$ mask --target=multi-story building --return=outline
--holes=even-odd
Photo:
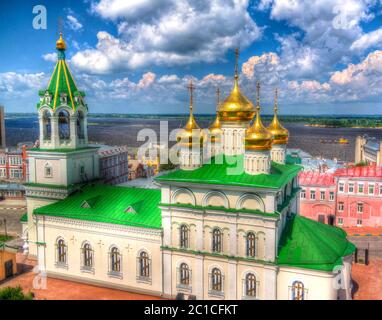
[[[374,137],[369,137],[368,135],[356,136],[355,151],[355,163],[360,163],[375,164],[378,166],[382,166],[382,141],[380,141]]]
[[[128,180],[128,151],[127,146],[102,146],[98,149],[100,173],[100,177],[104,183],[112,185],[123,183]]]
[[[300,213],[304,216],[322,222],[343,227],[365,226],[370,227],[378,227],[382,226],[382,167],[373,166],[357,166],[339,169],[332,173],[323,174],[316,172],[303,172],[299,174],[299,182],[302,189],[300,196]]]
[[[340,169],[336,171],[334,175],[337,185],[336,208],[337,225],[345,227],[356,226],[362,226],[373,227],[382,226],[382,167],[374,166],[364,166]]]
[[[178,137],[180,168],[155,178],[160,189],[130,188],[91,183],[91,178],[98,178],[97,151],[87,145],[87,140],[78,141],[87,135],[87,106],[83,101],[84,94],[76,87],[65,60],[65,43],[61,36],[57,42],[58,62],[47,90],[42,91],[38,110],[40,118],[41,149],[29,150],[30,182],[27,186],[27,201],[28,213],[23,232],[28,234],[29,253],[37,257],[39,269],[51,277],[60,278],[173,298],[180,294],[198,299],[295,299],[338,299],[341,291],[347,299],[351,299],[351,263],[355,246],[346,240],[346,233],[337,228],[312,221],[299,215],[297,201],[299,190],[297,175],[302,167],[286,162],[286,149],[289,133],[278,121],[276,100],[274,119],[268,127],[264,127],[260,113],[260,86],[257,87],[257,107],[243,95],[239,86],[237,56],[236,62],[234,87],[229,96],[219,105],[214,128],[215,139],[201,140],[201,130],[193,115],[192,85],[190,85],[190,115],[187,124]],[[58,114],[67,111],[71,126],[70,134],[62,136],[56,122],[47,137],[44,115]],[[203,143],[215,145],[211,149],[211,157],[205,161]],[[76,127],[79,111],[83,125]],[[88,179],[84,181],[80,177],[86,175]],[[60,116],[51,118],[56,121]]]
[[[300,187],[302,188],[300,194],[300,209],[301,215],[314,220],[332,225],[336,224],[335,218],[336,200],[336,183],[333,174],[327,173],[321,173],[317,171],[301,171],[298,177]]]
[[[15,182],[22,183],[26,181],[27,171],[27,163],[26,146],[22,146],[22,149],[6,149],[0,150],[0,181],[5,182]]]

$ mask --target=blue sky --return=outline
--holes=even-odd
[[[58,20],[62,18],[62,27],[67,45],[67,60],[80,89],[86,91],[90,112],[151,113],[187,113],[187,83],[191,77],[196,84],[195,109],[197,113],[213,113],[215,109],[215,89],[220,86],[224,98],[231,90],[234,64],[233,48],[240,47],[239,65],[241,86],[244,93],[253,100],[256,80],[262,83],[261,99],[264,112],[271,113],[274,87],[280,90],[280,112],[287,114],[382,114],[382,0],[176,0],[130,0],[44,1],[17,0],[0,2],[0,104],[5,106],[7,112],[34,112],[39,90],[45,87],[55,64],[55,42],[58,37]],[[44,5],[47,11],[47,30],[36,30],[31,26],[35,15],[31,11],[37,5]]]

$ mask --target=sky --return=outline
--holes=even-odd
[[[264,113],[271,114],[275,87],[279,88],[279,106],[281,114],[301,114],[382,115],[382,0],[128,0],[76,0],[46,1],[14,0],[0,2],[0,105],[4,105],[7,112],[35,112],[39,90],[46,87],[56,61],[55,43],[61,29],[67,44],[66,59],[79,88],[85,92],[90,113],[164,114],[188,112],[188,99],[187,84],[191,78],[195,84],[194,103],[195,113],[214,113],[216,109],[216,87],[220,88],[223,100],[229,93],[233,83],[235,47],[240,49],[239,64],[240,85],[244,94],[254,102],[256,80],[261,82],[261,105]],[[35,29],[33,22],[41,11],[32,12],[38,4],[46,9],[46,28]]]

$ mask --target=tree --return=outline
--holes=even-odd
[[[24,294],[22,288],[19,286],[15,287],[6,287],[2,289],[0,289],[0,300],[33,300],[33,295],[32,293]]]

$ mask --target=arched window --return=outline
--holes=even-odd
[[[245,295],[249,297],[256,297],[257,290],[256,285],[256,278],[254,274],[250,273],[246,275],[245,280]]]
[[[93,266],[93,251],[91,246],[89,243],[85,243],[82,249],[83,266],[87,268],[92,268]]]
[[[142,277],[146,277],[146,278],[150,277],[150,264],[148,252],[142,251],[139,256],[139,276]]]
[[[255,257],[256,253],[256,238],[254,233],[253,232],[249,232],[247,235],[246,244],[246,255],[249,257]]]
[[[64,240],[63,239],[59,239],[57,242],[57,262],[61,264],[66,264],[67,260],[67,247]]]
[[[121,255],[119,250],[117,247],[113,247],[110,252],[110,270],[113,272],[117,272],[117,273],[121,272]]]
[[[84,123],[84,115],[82,111],[78,110],[77,115],[77,130],[78,138],[80,139],[84,139],[84,134],[85,130]]]
[[[222,236],[221,231],[217,228],[215,228],[212,233],[212,251],[215,252],[221,252],[222,250]]]
[[[221,272],[218,268],[214,268],[212,271],[211,276],[211,289],[214,291],[222,291],[222,276]]]
[[[46,140],[50,140],[51,138],[51,116],[49,112],[47,111],[46,110],[43,114],[43,129],[42,127],[43,133],[43,139]]]
[[[188,285],[190,284],[190,271],[188,265],[186,263],[182,263],[180,266],[179,270],[180,276],[180,284],[189,286]]]
[[[181,225],[180,230],[180,247],[183,248],[188,248],[189,246],[189,229],[187,225]]]
[[[58,115],[58,119],[59,139],[62,140],[69,140],[70,138],[70,117],[69,112],[65,110],[61,110]]]
[[[304,300],[304,284],[300,281],[294,281],[292,285],[292,299],[295,300]]]

